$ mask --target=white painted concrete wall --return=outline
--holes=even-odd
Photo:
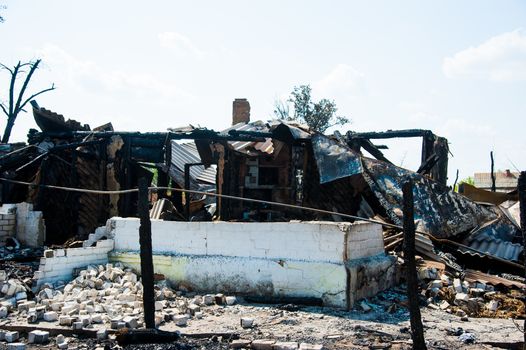
[[[152,222],[152,246],[154,254],[154,268],[156,272],[164,274],[169,280],[186,285],[195,290],[213,292],[223,291],[250,295],[297,296],[322,298],[326,305],[346,307],[349,300],[354,300],[356,294],[367,295],[367,279],[356,276],[354,286],[358,289],[351,294],[349,290],[349,271],[346,262],[360,260],[362,265],[367,266],[367,258],[374,257],[370,263],[377,265],[379,260],[386,264],[381,225],[364,222],[355,223],[313,222],[253,223],[211,222],[172,222],[156,220]],[[112,218],[108,226],[111,230],[110,236],[115,242],[115,250],[110,256],[110,261],[120,261],[139,270],[139,219]],[[392,266],[392,261],[387,258],[387,264]]]
[[[345,258],[345,248],[347,245],[347,259],[353,259],[376,255],[384,252],[382,229],[378,224],[362,222],[353,224],[315,221],[311,222],[255,223],[211,222],[176,222],[152,220],[152,246],[154,253],[161,253],[189,255],[214,255],[274,259],[285,258],[299,260],[341,263]],[[115,241],[115,251],[139,251],[139,219],[125,218],[112,218],[110,235]]]

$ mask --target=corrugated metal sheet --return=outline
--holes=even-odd
[[[469,269],[465,271],[465,280],[471,283],[478,282],[483,282],[494,286],[503,285],[509,288],[515,287],[522,289],[526,287],[524,284],[516,281],[512,281],[498,276],[491,275],[474,270],[469,270]]]
[[[181,186],[184,182],[184,170],[185,164],[194,163],[200,163],[201,161],[195,142],[181,143],[177,143],[176,141],[172,141],[171,154],[171,166],[170,172],[176,172],[179,174],[176,178],[177,182],[182,181]],[[213,165],[208,168],[201,166],[194,166],[190,167],[190,177],[192,181],[203,182],[209,184],[215,184],[216,178],[216,166]]]
[[[271,138],[266,138],[265,142],[239,141],[229,141],[228,144],[236,151],[244,153],[251,155],[254,154],[255,156],[254,150],[258,151],[263,153],[272,154],[274,150],[272,140]],[[249,123],[248,124],[242,123],[238,123],[227,129],[222,131],[222,133],[227,133],[232,130],[241,131],[265,132],[269,132],[269,128],[261,121]]]
[[[507,260],[518,261],[519,256],[522,250],[522,245],[488,237],[482,236],[478,236],[472,240],[466,245],[475,250],[484,253],[500,258]],[[467,250],[462,250],[466,253],[475,254]]]

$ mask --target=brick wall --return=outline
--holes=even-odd
[[[5,242],[5,241],[8,237],[12,237],[15,235],[16,231],[16,213],[12,212],[14,213],[1,213],[0,216],[0,242]]]
[[[93,247],[87,247],[47,250],[44,253],[44,257],[41,258],[39,269],[34,275],[34,279],[37,287],[45,283],[54,283],[58,281],[63,281],[67,282],[73,278],[74,269],[81,268],[91,265],[107,264],[108,260],[108,253],[114,248],[114,243],[112,239],[97,241]]]

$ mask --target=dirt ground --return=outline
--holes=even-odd
[[[178,327],[172,322],[164,323],[159,329],[167,331],[178,331],[183,334],[224,333],[235,335],[241,339],[252,340],[270,339],[278,341],[291,341],[299,343],[323,344],[324,349],[411,349],[411,342],[408,310],[403,306],[405,298],[400,290],[391,290],[367,301],[371,309],[367,312],[357,309],[350,311],[346,311],[329,308],[289,305],[266,305],[241,303],[230,306],[213,305],[202,310],[204,314],[202,319],[192,318],[185,327]],[[424,307],[421,309],[428,349],[476,349],[517,348],[523,336],[513,321],[509,319],[470,318],[463,322],[460,317],[443,311]],[[123,348],[132,350],[153,349],[228,349],[233,337],[210,336],[204,339],[196,339],[184,336],[178,343],[158,344],[128,345]],[[98,343],[92,339],[69,338],[69,349],[92,349],[97,348],[120,349],[115,340],[109,340]],[[239,323],[241,318],[254,318],[254,326],[244,330]],[[33,346],[29,344],[28,349],[44,348],[56,349],[53,337],[48,345]]]

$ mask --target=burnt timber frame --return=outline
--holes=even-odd
[[[382,132],[347,132],[346,137],[347,144],[354,150],[360,152],[360,148],[364,149],[377,159],[392,164],[383,154],[380,150],[384,146],[376,146],[370,140],[377,139],[408,138],[422,137],[421,164],[417,172],[423,175],[428,174],[437,182],[445,186],[447,181],[448,155],[449,151],[447,139],[437,136],[431,130],[417,129],[409,129],[405,130],[389,130]]]

